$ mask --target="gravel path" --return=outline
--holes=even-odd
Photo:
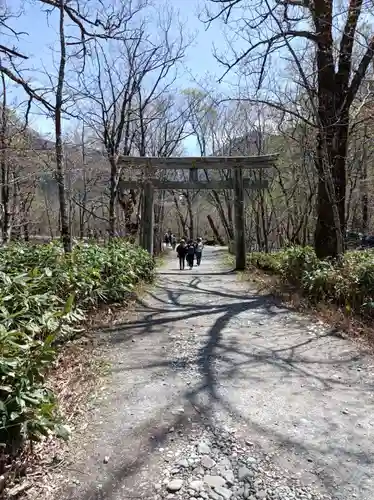
[[[72,460],[56,498],[82,500],[173,499],[177,500],[306,499],[374,499],[374,433],[374,363],[371,357],[327,328],[280,305],[270,298],[257,295],[244,280],[223,268],[223,250],[206,248],[201,268],[182,272],[176,271],[176,260],[171,260],[162,268],[156,285],[140,299],[135,311],[122,322],[98,333],[107,344],[106,353],[112,367],[112,378],[92,408],[87,429],[74,438]]]

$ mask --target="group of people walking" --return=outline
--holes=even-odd
[[[189,268],[192,269],[194,265],[195,257],[197,266],[200,266],[204,246],[201,238],[197,238],[197,241],[189,240],[188,239],[187,243],[185,239],[181,239],[179,244],[176,249],[179,260],[180,271],[185,269],[186,260]]]
[[[175,250],[176,244],[176,238],[174,234],[169,230],[164,236],[164,243],[168,248],[169,244],[171,246],[173,250]]]

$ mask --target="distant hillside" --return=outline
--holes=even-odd
[[[28,138],[31,148],[37,151],[43,150],[48,151],[52,151],[55,147],[55,143],[52,141],[43,137],[38,133],[32,129],[28,129],[26,133],[26,135]]]
[[[242,136],[232,138],[221,148],[216,150],[213,154],[213,156],[255,156],[267,153],[272,143],[273,135],[266,133],[266,134],[256,130],[254,130],[249,133]]]

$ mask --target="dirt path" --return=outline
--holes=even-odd
[[[222,250],[206,249],[201,268],[182,272],[176,271],[176,260],[171,260],[162,268],[156,285],[144,296],[126,322],[98,333],[107,343],[106,353],[112,367],[110,385],[93,407],[88,428],[73,443],[74,455],[57,498],[81,500],[148,498],[261,498],[316,498],[310,494],[278,495],[274,486],[252,495],[244,490],[243,481],[229,493],[196,493],[190,488],[188,493],[167,493],[165,486],[168,477],[180,469],[170,470],[178,455],[195,441],[208,440],[207,433],[215,433],[218,444],[213,446],[216,453],[220,445],[219,433],[231,432],[235,437],[232,456],[237,456],[246,440],[256,456],[264,455],[269,468],[278,468],[277,476],[296,478],[332,498],[369,500],[374,498],[374,433],[374,361],[351,342],[340,338],[322,326],[275,303],[271,298],[259,296],[250,291],[249,284],[224,268]],[[267,475],[266,471],[261,465],[255,473]]]

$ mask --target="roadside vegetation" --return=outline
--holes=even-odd
[[[154,260],[147,252],[131,244],[115,240],[104,246],[94,243],[77,244],[70,254],[65,254],[60,243],[41,245],[13,244],[0,248],[0,413],[1,417],[0,440],[3,453],[3,468],[24,448],[45,436],[56,435],[66,439],[69,435],[69,430],[60,416],[56,395],[47,387],[47,379],[62,346],[82,332],[82,326],[88,312],[104,304],[124,303],[132,296],[135,286],[141,282],[151,282],[154,274]]]
[[[293,246],[273,253],[253,252],[248,255],[247,266],[249,270],[258,269],[269,275],[276,276],[279,280],[279,285],[289,285],[301,295],[312,305],[322,304],[339,308],[347,316],[354,316],[371,321],[374,316],[374,250],[346,252],[339,264],[326,260],[319,260],[313,248]]]

